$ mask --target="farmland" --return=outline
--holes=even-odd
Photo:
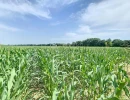
[[[130,64],[130,53],[129,49],[124,48],[92,47],[10,47],[5,47],[0,47],[0,100],[123,100],[127,100],[130,96],[129,88],[130,88],[129,70]]]

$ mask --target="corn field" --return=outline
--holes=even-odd
[[[0,100],[130,100],[130,80],[128,71],[130,66],[130,53],[129,49],[122,48],[92,47],[1,47],[0,50]]]

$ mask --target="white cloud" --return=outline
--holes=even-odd
[[[43,7],[53,8],[57,7],[71,4],[77,2],[79,0],[36,0],[37,3]]]
[[[94,27],[99,26],[104,26],[104,25],[108,26],[108,25],[112,27],[114,26],[115,27],[126,27],[124,28],[128,27],[128,26],[130,22],[130,10],[129,12],[130,6],[130,0],[103,0],[102,2],[98,3],[94,3],[90,4],[88,8],[81,14],[81,19],[82,23],[84,23]]]
[[[16,28],[12,27],[2,24],[0,24],[0,30],[3,31],[9,31],[14,32],[21,31],[21,29]]]
[[[85,39],[87,35],[88,36],[91,37],[92,33],[92,31],[89,26],[84,25],[80,25],[77,30],[74,31],[76,32],[71,32],[65,33],[65,37],[72,38],[72,40],[76,40]],[[64,37],[63,36],[63,38],[64,38]]]
[[[72,14],[71,18],[72,17],[73,19],[76,15],[79,20],[80,26],[76,29],[77,30],[71,33],[75,34],[77,35],[68,35],[68,32],[67,35],[65,33],[66,38],[71,39],[72,41],[85,39],[88,38],[96,37],[104,39],[110,38],[114,39],[115,38],[124,39],[128,39],[128,38],[130,35],[130,27],[129,29],[130,23],[130,10],[129,12],[130,6],[130,0],[104,0],[98,3],[91,3],[87,8],[83,9],[79,12],[76,14]]]
[[[65,35],[69,37],[74,37],[78,35],[75,33],[70,32],[65,34]]]
[[[85,25],[80,25],[77,31],[78,33],[82,34],[91,33],[92,31],[89,26]]]
[[[78,1],[79,0],[63,0],[63,4],[70,4]]]
[[[79,0],[0,0],[0,17],[6,16],[6,17],[12,14],[19,15],[19,14],[24,15],[32,15],[42,18],[47,18],[47,19],[51,18],[49,8],[58,7],[60,5],[67,5],[75,2]]]
[[[11,13],[15,14],[28,15],[30,14],[38,17],[51,18],[49,14],[50,14],[49,10],[45,9],[43,9],[40,7],[32,3],[27,0],[5,0],[7,1],[3,0],[1,1],[0,2],[0,10],[1,14],[0,15],[2,15],[3,17],[4,13],[4,12],[8,12],[9,13],[5,13],[5,17],[7,14],[13,14]]]

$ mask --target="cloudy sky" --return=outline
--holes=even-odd
[[[107,38],[116,39],[114,38],[123,39],[130,39],[130,0],[0,0],[0,44],[32,44],[53,43],[69,43],[78,40],[83,40],[89,38],[94,38],[109,39]]]

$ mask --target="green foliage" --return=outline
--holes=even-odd
[[[130,45],[130,40],[124,40],[124,41],[119,39],[115,39],[112,41],[111,39],[103,40],[102,40],[98,38],[91,38],[81,41],[77,41],[72,43],[72,46],[99,46],[104,47],[102,46],[106,47],[104,46],[109,47],[129,47]]]
[[[44,47],[46,48],[40,47],[25,47],[27,48],[22,47],[16,48],[18,47],[4,47],[6,48],[1,48],[0,53],[0,100],[30,100],[34,99],[35,92],[40,90],[41,95],[36,100],[121,100],[123,92],[128,98],[130,97],[129,88],[129,83],[130,81],[128,77],[127,73],[124,69],[125,63],[129,63],[130,59],[130,54],[125,49],[119,48],[99,48],[95,47],[91,48],[80,47],[76,48],[72,47]],[[96,41],[99,39],[95,39]],[[94,42],[89,42],[92,43]]]
[[[122,40],[118,39],[116,39],[112,41],[113,45],[113,46],[118,47],[124,46],[122,45],[124,44]]]

